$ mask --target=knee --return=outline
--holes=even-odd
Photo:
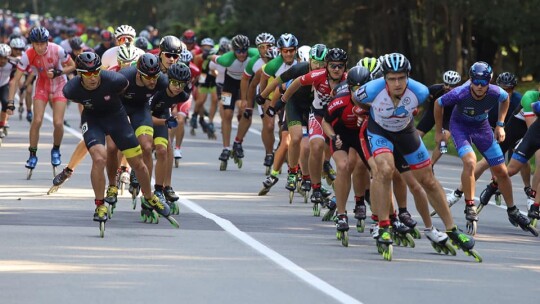
[[[167,156],[167,148],[161,145],[157,145],[156,148],[156,155],[157,159],[165,159]]]
[[[391,181],[394,173],[395,168],[388,163],[387,162],[383,162],[381,163],[377,163],[376,177],[380,180],[386,180]]]
[[[144,142],[140,144],[141,146],[142,151],[143,149],[143,153],[147,154],[151,154],[152,150],[152,143],[148,142]]]
[[[463,159],[463,170],[468,172],[472,172],[474,169],[476,165],[476,160],[472,158],[465,158],[467,159]]]
[[[107,161],[107,160],[106,156],[100,153],[95,153],[95,154],[93,157],[93,165],[98,168],[105,168]]]

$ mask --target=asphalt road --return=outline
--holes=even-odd
[[[336,239],[333,224],[312,216],[311,204],[304,204],[299,195],[291,206],[284,188],[285,174],[280,174],[280,181],[266,197],[257,196],[264,178],[263,151],[259,138],[260,120],[256,121],[244,144],[246,157],[240,170],[230,161],[228,171],[219,172],[220,142],[208,140],[199,128],[196,136],[186,134],[180,168],[174,169],[173,185],[181,197],[179,221],[181,228],[176,230],[163,219],[157,225],[141,223],[138,207],[134,212],[128,193],[121,197],[113,219],[107,222],[105,237],[100,239],[97,223],[93,222],[93,193],[89,182],[90,158],[86,158],[76,170],[74,176],[55,194],[45,195],[53,180],[49,152],[52,145],[52,124],[46,119],[43,124],[38,154],[39,162],[30,181],[26,180],[25,162],[28,156],[28,123],[14,115],[10,121],[11,128],[0,149],[0,303],[217,303],[373,303],[382,302],[425,303],[512,303],[535,302],[538,294],[536,286],[540,274],[539,239],[512,226],[508,221],[504,208],[490,205],[481,213],[476,247],[485,261],[479,264],[459,251],[456,257],[437,254],[425,237],[416,241],[416,248],[394,247],[394,261],[386,262],[377,252],[374,240],[366,233],[357,233],[351,220],[350,245],[346,249]],[[435,170],[437,178],[449,189],[458,186],[461,165],[458,159],[445,155]],[[64,166],[80,138],[76,129],[66,133],[61,149]],[[526,210],[521,178],[513,178],[516,201],[522,211]],[[457,224],[464,229],[463,200],[452,208]],[[76,107],[70,106],[66,119],[73,127],[78,125]],[[479,182],[478,195],[490,177],[486,174]],[[409,209],[420,222],[412,202]],[[437,218],[434,224],[443,227]],[[354,208],[350,199],[349,212]]]

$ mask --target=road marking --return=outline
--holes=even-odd
[[[194,202],[184,198],[179,198],[181,203],[188,208],[204,217],[213,221],[227,232],[269,259],[316,289],[342,303],[351,303],[362,304],[362,303],[309,272],[277,252],[258,241],[246,233],[237,228],[233,223],[210,212]],[[65,125],[64,129],[79,139],[83,139],[81,132]],[[48,113],[45,113],[43,117],[52,123],[52,117]],[[259,133],[252,132],[256,134],[261,134]]]
[[[179,198],[181,203],[188,208],[204,217],[213,221],[227,232],[268,258],[280,266],[316,289],[342,303],[354,303],[361,304],[361,302],[329,284],[301,267],[272,249],[263,244],[244,232],[238,229],[233,223],[210,212],[194,202],[184,198]]]

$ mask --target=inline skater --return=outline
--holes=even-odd
[[[455,105],[450,121],[450,131],[459,156],[462,160],[463,168],[461,179],[466,206],[464,211],[469,233],[474,235],[476,231],[478,218],[477,211],[474,201],[475,184],[474,171],[477,160],[471,144],[474,144],[482,155],[486,158],[493,175],[497,178],[500,191],[506,201],[508,217],[512,224],[517,225],[524,229],[530,225],[530,220],[520,213],[513,200],[512,185],[504,160],[504,156],[498,143],[504,141],[505,137],[504,122],[510,102],[508,93],[498,86],[490,84],[492,76],[492,69],[489,64],[480,61],[473,64],[469,70],[469,81],[461,86],[442,96],[436,102],[434,112],[436,127],[436,143],[443,139],[442,128],[443,107]],[[493,132],[489,124],[488,117],[489,110],[498,104],[499,108],[495,131]]]
[[[33,27],[29,34],[29,38],[33,46],[24,52],[21,59],[18,63],[17,68],[10,85],[8,97],[8,105],[13,104],[13,100],[21,78],[30,66],[37,70],[37,77],[34,90],[33,101],[34,114],[32,120],[29,134],[30,144],[29,150],[30,156],[25,166],[28,170],[27,180],[31,178],[32,171],[36,166],[38,161],[37,154],[39,135],[47,102],[51,100],[53,115],[53,147],[51,151],[51,163],[53,167],[53,175],[56,175],[56,167],[61,164],[60,146],[62,141],[64,130],[64,117],[67,99],[62,95],[62,89],[67,80],[65,75],[72,73],[75,69],[75,64],[65,51],[59,45],[48,42],[49,38],[49,31],[43,27]]]
[[[10,58],[11,54],[11,48],[9,45],[1,43],[0,46],[0,99],[1,103],[0,126],[0,144],[2,138],[4,138],[7,132],[6,127],[7,122],[7,118],[8,102],[7,97],[9,90],[9,85],[10,77],[12,73],[16,67],[16,62]],[[14,110],[13,105],[8,107]]]
[[[110,48],[105,51],[101,57],[102,59],[103,69],[107,69],[112,66],[116,65],[117,61],[117,53],[120,45],[127,43],[134,44],[134,40],[136,36],[136,32],[134,28],[129,25],[121,25],[116,28],[114,35],[117,43],[117,45]],[[139,49],[141,48],[136,48],[136,53],[137,51],[139,56],[143,55],[146,51]]]
[[[376,206],[380,229],[376,238],[377,249],[387,261],[392,259],[392,242],[391,233],[389,229],[392,206],[392,195],[391,184],[396,167],[393,153],[397,152],[402,155],[415,177],[426,192],[432,205],[438,212],[446,227],[446,232],[449,238],[460,248],[466,252],[473,255],[477,261],[481,261],[481,257],[473,250],[474,244],[474,239],[461,232],[454,224],[450,211],[445,201],[444,191],[434,176],[430,164],[429,153],[420,139],[414,126],[413,114],[417,109],[428,97],[429,92],[427,87],[410,78],[409,75],[411,68],[409,61],[403,54],[393,53],[384,56],[381,61],[384,77],[369,82],[357,91],[354,97],[354,101],[364,106],[369,105],[370,115],[367,126],[367,131],[372,160],[376,168],[373,173],[373,182],[371,186],[371,203]],[[447,237],[440,234],[441,238],[435,242],[446,243]]]

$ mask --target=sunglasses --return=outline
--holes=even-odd
[[[477,85],[481,86],[485,86],[489,85],[489,81],[485,79],[471,79],[471,81],[474,85],[479,86]]]
[[[346,65],[341,63],[339,64],[329,64],[329,68],[333,70],[337,69],[341,69],[340,70],[344,68],[345,66]]]
[[[80,73],[82,77],[86,78],[90,78],[99,76],[101,70],[99,69],[92,71],[80,71],[79,69],[79,73]]]
[[[175,87],[182,88],[186,87],[187,83],[188,82],[183,81],[179,81],[171,79],[170,81],[169,79],[169,84]]]
[[[117,40],[119,44],[125,44],[127,42],[132,42],[133,40],[133,38],[128,36],[123,36],[125,37],[119,37]]]
[[[235,53],[240,54],[244,54],[248,52],[248,49],[246,48],[243,49],[235,50]]]
[[[139,70],[137,71],[140,73],[141,77],[145,79],[146,80],[151,81],[156,80],[161,76],[161,72],[158,73],[158,74],[151,76],[144,73]]]
[[[123,67],[125,67],[135,65],[135,61],[127,61],[117,60],[118,66]]]
[[[281,49],[281,53],[292,54],[296,52],[296,48],[291,48],[293,49]]]
[[[181,56],[178,54],[165,52],[163,53],[166,58],[171,58],[175,60],[176,60]]]

